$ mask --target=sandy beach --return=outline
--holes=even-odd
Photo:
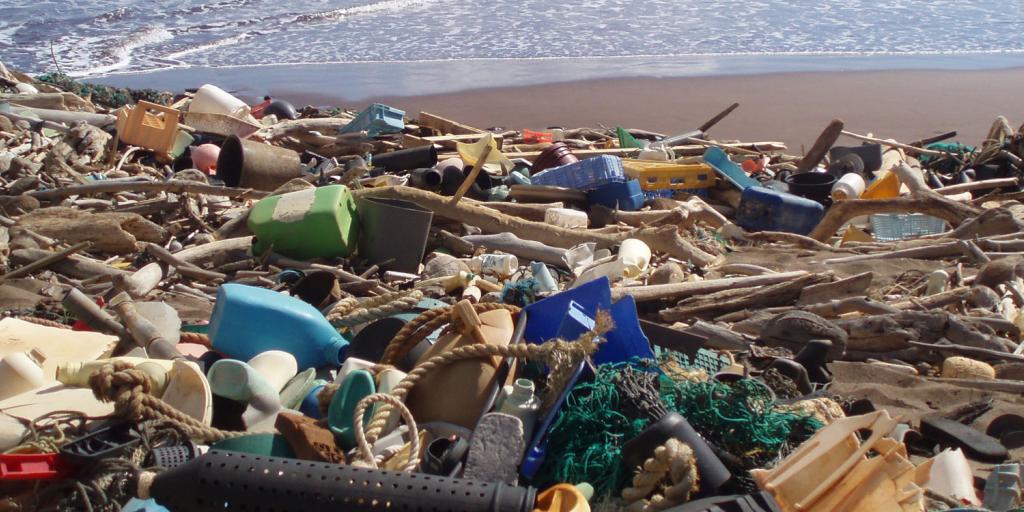
[[[1024,69],[977,71],[884,71],[817,73],[785,73],[748,76],[607,79],[507,88],[495,88],[425,96],[373,98],[410,112],[429,111],[482,128],[500,126],[508,129],[616,125],[672,133],[693,129],[734,101],[741,106],[712,130],[714,138],[753,141],[782,141],[799,152],[801,145],[809,146],[833,117],[845,120],[847,130],[906,141],[952,130],[959,131],[959,140],[974,144],[983,138],[997,115],[1007,115],[1011,120],[1019,118],[1024,106],[1019,90],[1024,80]],[[281,96],[323,104],[337,103],[329,95],[300,95],[293,91],[280,91]]]

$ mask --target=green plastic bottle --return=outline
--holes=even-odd
[[[345,257],[351,253],[358,241],[358,222],[355,203],[348,188],[343,185],[333,185],[303,190],[268,197],[261,200],[251,209],[247,227],[255,234],[253,253],[258,255],[272,247],[275,253],[301,260],[332,257]]]

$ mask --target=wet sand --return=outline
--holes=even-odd
[[[475,90],[414,97],[380,97],[372,99],[406,110],[413,118],[418,111],[427,111],[482,128],[498,126],[508,129],[621,125],[673,134],[693,129],[734,101],[741,106],[711,131],[712,138],[751,141],[783,141],[795,152],[811,145],[820,131],[834,118],[841,118],[849,131],[909,141],[957,129],[959,140],[972,145],[981,142],[997,115],[1005,115],[1016,128],[1024,120],[1023,69],[979,71],[888,71],[768,74],[764,75],[672,78],[623,78]],[[331,105],[331,96],[279,91],[282,97]]]

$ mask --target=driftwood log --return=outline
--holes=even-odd
[[[698,318],[709,318],[745,308],[778,306],[795,302],[804,288],[829,280],[833,276],[827,274],[807,274],[794,279],[771,285],[754,288],[731,289],[683,300],[674,307],[662,310],[660,314],[662,320],[669,322],[682,321]]]
[[[91,240],[94,249],[103,252],[122,254],[136,251],[138,242],[164,242],[170,235],[165,229],[137,214],[108,212],[98,213],[91,213],[74,208],[62,207],[54,207],[35,210],[20,217],[16,225],[43,235],[72,243]]]
[[[911,348],[910,341],[929,343],[936,343],[944,339],[960,345],[1002,352],[1013,350],[1016,344],[995,334],[994,330],[983,322],[971,318],[955,315],[941,311],[931,310],[927,311],[902,311],[898,313],[848,319],[840,319],[835,322],[849,334],[848,343],[849,350],[883,353]]]

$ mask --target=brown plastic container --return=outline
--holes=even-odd
[[[294,178],[301,176],[303,172],[299,154],[292,150],[230,136],[225,141],[221,148],[217,163],[217,177],[224,180],[228,187],[250,188],[263,191],[272,191]]]
[[[572,154],[571,149],[565,144],[561,142],[557,142],[544,149],[534,162],[531,169],[531,173],[535,174],[547,169],[580,161],[576,156]]]

